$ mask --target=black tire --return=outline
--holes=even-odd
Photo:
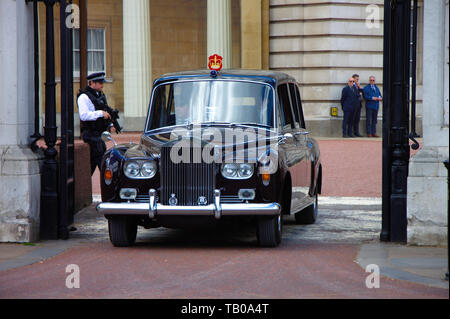
[[[112,217],[108,220],[109,236],[110,240],[112,244],[116,247],[126,247],[131,246],[135,243],[137,232],[137,224],[135,220],[131,218],[127,217]]]
[[[257,223],[257,234],[258,244],[263,247],[275,247],[279,245],[281,241],[282,227],[282,215],[276,216],[262,216],[258,218]]]
[[[316,194],[315,196],[314,203],[301,211],[295,214],[295,219],[297,224],[304,224],[302,225],[314,224],[316,221],[318,213],[318,195]]]

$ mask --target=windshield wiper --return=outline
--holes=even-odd
[[[242,126],[255,126],[271,128],[271,126],[265,124],[259,123],[250,122],[238,123],[234,123],[218,121],[213,121],[209,122],[203,122],[200,124],[205,125],[227,125],[231,127]]]
[[[233,125],[233,124],[229,122],[219,121],[211,121],[207,122],[203,122],[200,124],[204,125],[202,124],[211,125],[209,124],[213,125],[215,124],[228,125]]]
[[[253,126],[257,126],[261,127],[272,128],[270,125],[259,123],[249,122],[245,122],[243,123],[238,123],[235,125],[240,125]]]

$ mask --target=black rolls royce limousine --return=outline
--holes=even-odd
[[[321,191],[322,171],[318,144],[306,129],[299,89],[296,80],[284,73],[268,71],[234,70],[213,71],[201,70],[167,74],[154,81],[145,127],[139,144],[116,144],[104,154],[101,170],[101,200],[96,209],[108,219],[110,240],[114,246],[129,246],[135,243],[138,225],[145,228],[160,227],[182,227],[186,221],[216,220],[245,218],[255,223],[259,246],[272,247],[280,245],[283,215],[295,215],[296,223],[309,224],[316,222],[318,207],[318,195]],[[103,132],[103,140],[113,140],[109,132]]]

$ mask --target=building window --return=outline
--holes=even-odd
[[[88,29],[87,36],[87,54],[88,74],[95,72],[106,72],[105,35],[105,29],[97,28]],[[74,77],[80,77],[80,56],[79,29],[74,29],[73,37],[74,73]]]

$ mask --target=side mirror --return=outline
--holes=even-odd
[[[279,140],[278,144],[286,144],[286,142],[288,143],[292,143],[294,140],[294,136],[290,133],[285,133],[284,135],[279,138]]]
[[[294,141],[294,136],[290,133],[285,133],[283,136],[286,142],[291,143]]]
[[[104,131],[101,136],[101,137],[104,142],[113,141],[115,147],[116,145],[117,147],[117,143],[115,141],[112,137],[110,133],[111,132]]]

